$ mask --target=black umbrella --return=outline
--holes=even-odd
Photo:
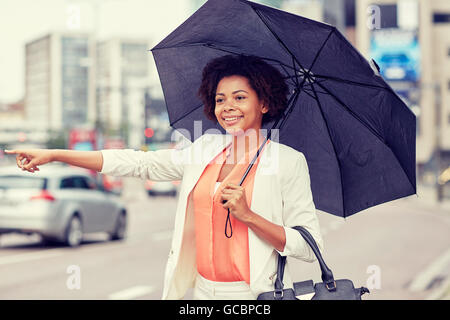
[[[256,55],[277,68],[284,74],[290,88],[289,104],[284,116],[263,126],[271,134],[270,128],[280,128],[279,142],[303,152],[308,162],[313,198],[317,209],[342,217],[346,217],[372,206],[416,193],[415,158],[416,117],[369,63],[345,38],[335,27],[269,7],[243,0],[209,0],[182,24],[152,49],[163,90],[171,126],[176,129],[189,130],[191,140],[194,136],[194,121],[201,121],[203,132],[211,127],[226,132],[203,114],[203,104],[196,94],[201,82],[203,68],[209,60],[228,54]]]

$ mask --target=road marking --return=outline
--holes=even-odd
[[[44,251],[14,255],[2,257],[0,257],[0,266],[5,265],[35,260],[59,256],[63,254],[63,253],[64,252],[59,249],[50,249]]]
[[[148,294],[156,290],[154,286],[136,286],[128,289],[111,294],[108,297],[109,300],[129,300],[137,298]]]
[[[436,259],[430,264],[429,264],[427,268],[417,275],[410,284],[409,289],[414,292],[422,291],[427,289],[427,287],[435,277],[441,274],[444,269],[450,262],[450,249]]]
[[[424,299],[427,300],[447,300],[449,299],[450,285],[450,280],[447,280],[436,289],[428,296]]]

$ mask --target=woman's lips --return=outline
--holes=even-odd
[[[243,116],[239,116],[238,118],[237,116],[237,119],[229,121],[224,119],[224,123],[228,125],[229,126],[233,125],[239,122],[242,117],[243,119]]]

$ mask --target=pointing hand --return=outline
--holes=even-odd
[[[34,172],[39,170],[38,165],[42,165],[52,161],[52,155],[51,150],[45,149],[22,149],[20,150],[5,150],[5,154],[16,154],[16,160],[18,167],[25,171]]]

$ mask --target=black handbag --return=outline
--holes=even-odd
[[[314,239],[308,231],[302,227],[298,226],[292,228],[299,232],[312,249],[320,265],[322,274],[321,277],[323,282],[314,284],[312,280],[293,283],[294,288],[284,289],[283,278],[286,260],[286,257],[279,255],[278,261],[277,277],[274,286],[276,290],[259,294],[256,300],[300,300],[295,297],[307,294],[314,294],[311,300],[361,300],[361,296],[366,293],[371,293],[366,287],[355,288],[351,280],[345,279],[335,280],[332,272],[325,263]]]

